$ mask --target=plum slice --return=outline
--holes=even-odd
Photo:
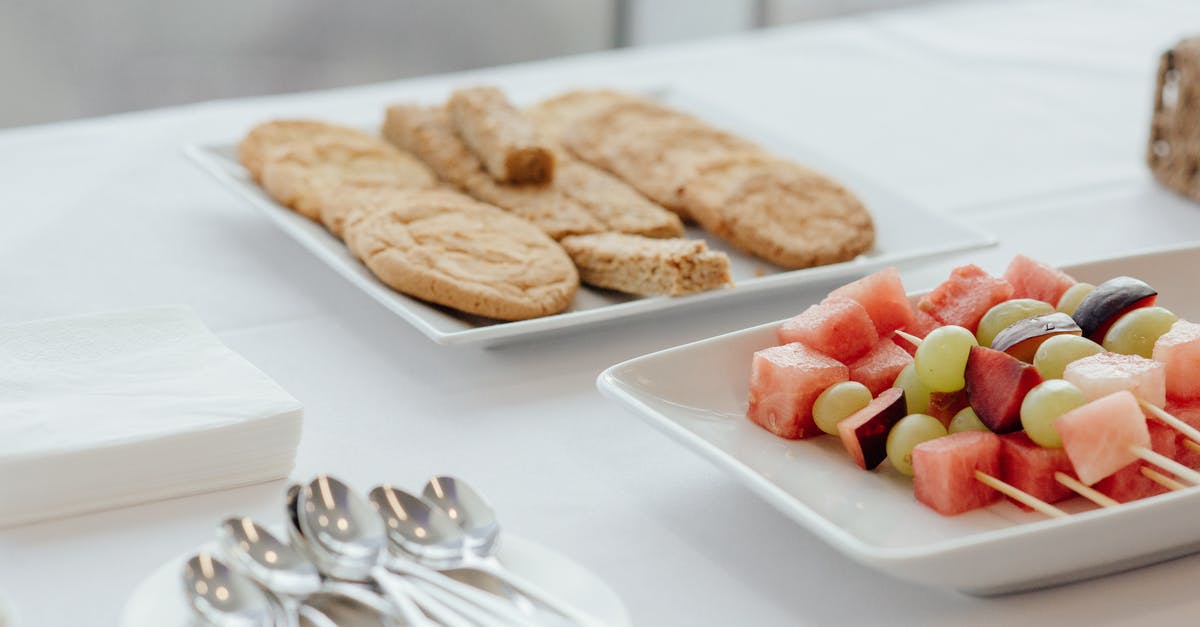
[[[1131,310],[1155,305],[1158,293],[1151,286],[1140,280],[1125,276],[1120,276],[1101,283],[1080,302],[1072,317],[1081,329],[1083,336],[1098,343],[1102,342],[1107,331],[1117,319]]]
[[[886,443],[888,434],[893,425],[908,414],[903,388],[893,387],[882,392],[867,406],[839,422],[837,426],[842,443],[856,464],[863,469],[870,470],[876,468],[886,457]]]
[[[965,376],[968,401],[982,422],[992,431],[1001,434],[1021,430],[1020,407],[1026,393],[1041,382],[1042,378],[1034,367],[1002,351],[977,346],[971,348],[966,367]]]
[[[1052,313],[1019,320],[1000,331],[993,340],[990,347],[996,350],[1002,351],[1026,363],[1032,363],[1037,350],[1044,341],[1056,335],[1064,334],[1081,335],[1082,329],[1071,316],[1061,312]]]

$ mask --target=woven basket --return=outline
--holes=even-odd
[[[1200,201],[1200,36],[1183,40],[1173,48],[1164,52],[1160,59],[1152,125],[1146,160],[1155,178],[1171,190]]]

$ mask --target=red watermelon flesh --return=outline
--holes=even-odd
[[[886,457],[886,440],[891,427],[907,414],[903,390],[897,387],[887,389],[861,410],[838,422],[837,427],[842,443],[856,465],[867,470],[875,469]]]
[[[1130,391],[1122,390],[1101,398],[1093,400],[1058,417],[1052,424],[1062,439],[1063,446],[1081,482],[1092,485],[1139,459],[1130,449],[1135,446],[1149,447],[1151,443],[1147,421],[1134,395]]]
[[[847,298],[862,304],[874,323],[878,334],[882,337],[913,323],[914,312],[906,293],[898,272],[895,268],[889,267],[867,276],[834,290],[829,294],[829,298]]]
[[[1162,362],[1165,368],[1166,397],[1173,400],[1189,400],[1200,399],[1200,324],[1179,320],[1172,325],[1171,329],[1156,341],[1153,351],[1154,360]]]
[[[1168,413],[1195,428],[1200,429],[1200,401],[1191,401],[1189,402],[1170,402],[1165,409]],[[1179,462],[1191,468],[1200,468],[1200,453],[1187,446],[1184,442],[1190,439],[1184,434],[1176,432],[1176,446],[1174,459]]]
[[[1142,474],[1140,469],[1148,464],[1140,460],[1126,466],[1093,485],[1096,490],[1122,503],[1128,502],[1167,492],[1167,489]],[[1147,424],[1151,442],[1151,449],[1165,456],[1174,458],[1176,453],[1176,432],[1164,424],[1151,419]]]
[[[918,304],[918,309],[927,313],[944,325],[960,325],[975,334],[980,320],[991,307],[1012,298],[1013,288],[1006,280],[992,276],[977,266],[967,265],[953,269],[949,278],[920,300]]]
[[[896,377],[903,368],[912,361],[912,356],[890,339],[884,338],[879,340],[869,352],[856,360],[848,364],[850,380],[859,382],[866,386],[873,396],[878,395],[887,389],[891,387]]]
[[[978,481],[973,473],[977,470],[994,477],[1000,475],[1000,438],[996,434],[979,431],[964,431],[921,443],[912,450],[912,464],[914,472],[914,494],[917,500],[943,515],[955,515],[990,504],[999,498],[1000,493]]]
[[[1030,298],[1056,305],[1064,292],[1076,283],[1075,279],[1054,267],[1023,255],[1019,254],[1012,259],[1003,276],[1013,287],[1013,298]]]
[[[965,388],[954,392],[930,392],[927,414],[937,419],[947,426],[956,414],[969,405]]]
[[[817,397],[832,384],[848,380],[848,369],[844,364],[797,343],[757,350],[753,359],[747,416],[753,422],[784,438],[798,439],[821,434],[812,417],[812,406]]]
[[[879,339],[873,322],[864,307],[856,301],[844,298],[828,298],[821,303],[811,306],[800,314],[784,322],[777,332],[781,344],[799,342],[826,355],[844,363],[849,362],[865,354]]]
[[[914,319],[913,323],[902,329],[907,333],[923,339],[933,330],[941,326],[940,322],[924,311],[917,310]],[[902,348],[911,355],[915,355],[918,344],[916,345],[897,334],[892,337],[897,345]]]
[[[970,351],[965,372],[966,385],[965,389],[969,403],[983,423],[995,433],[1007,433],[1021,429],[1020,414],[1021,403],[1028,391],[1043,381],[1036,368],[1001,351],[975,345]]]
[[[1096,399],[1120,390],[1128,390],[1137,397],[1162,408],[1166,401],[1166,370],[1164,364],[1136,355],[1127,355],[1112,353],[1098,353],[1069,363],[1064,370],[1063,378],[1080,388],[1089,400]]]
[[[1073,476],[1073,468],[1063,448],[1045,448],[1032,441],[1025,432],[1021,431],[1000,436],[1002,444],[1000,455],[1000,478],[1007,483],[1047,503],[1054,503],[1073,496],[1074,492],[1059,483],[1054,476],[1056,472],[1062,472]],[[1023,509],[1030,509],[1017,501],[1012,501]]]

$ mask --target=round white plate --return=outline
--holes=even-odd
[[[533,542],[506,533],[498,557],[507,567],[547,591],[606,624],[616,627],[630,625],[628,613],[621,599],[599,578],[581,566],[562,555]],[[127,601],[119,624],[123,627],[191,627],[192,615],[184,598],[181,577],[185,561],[193,552],[163,564],[137,586]]]

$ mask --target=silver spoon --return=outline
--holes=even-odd
[[[279,596],[291,624],[295,624],[297,617],[298,598],[306,597],[319,591],[322,584],[320,575],[316,567],[293,546],[283,543],[268,530],[251,519],[245,517],[227,519],[218,527],[217,536],[223,555],[236,567],[258,583]]]
[[[383,518],[389,541],[389,549],[395,559],[389,561],[389,568],[409,574],[460,598],[487,612],[484,616],[464,608],[464,613],[480,624],[493,625],[498,622],[520,624],[529,622],[529,617],[501,597],[479,588],[470,586],[440,573],[436,569],[456,567],[461,560],[465,533],[440,509],[419,497],[390,485],[383,485],[372,489],[368,496],[369,500]]]
[[[570,620],[581,625],[595,625],[597,621],[569,604],[546,592],[540,587],[504,567],[495,556],[498,547],[501,529],[493,508],[484,498],[467,483],[454,477],[438,476],[429,480],[423,490],[422,496],[446,512],[449,518],[461,528],[465,535],[462,564],[488,573],[504,581],[528,597]]]
[[[370,581],[379,586],[410,623],[421,625],[429,622],[413,600],[418,602],[441,622],[458,627],[466,624],[459,615],[406,580],[390,573],[381,562],[387,554],[388,541],[383,521],[370,505],[339,480],[325,475],[319,476],[300,490],[297,502],[299,529],[320,569],[331,576],[351,581]]]
[[[188,560],[184,566],[183,580],[188,601],[196,615],[215,627],[276,627],[279,623],[278,618],[279,608],[268,593],[248,578],[233,570],[207,552],[201,552]]]
[[[385,602],[371,594],[363,594],[350,586],[339,586],[335,584],[307,597],[298,609],[300,627],[398,627],[396,621],[391,618],[390,611]]]

